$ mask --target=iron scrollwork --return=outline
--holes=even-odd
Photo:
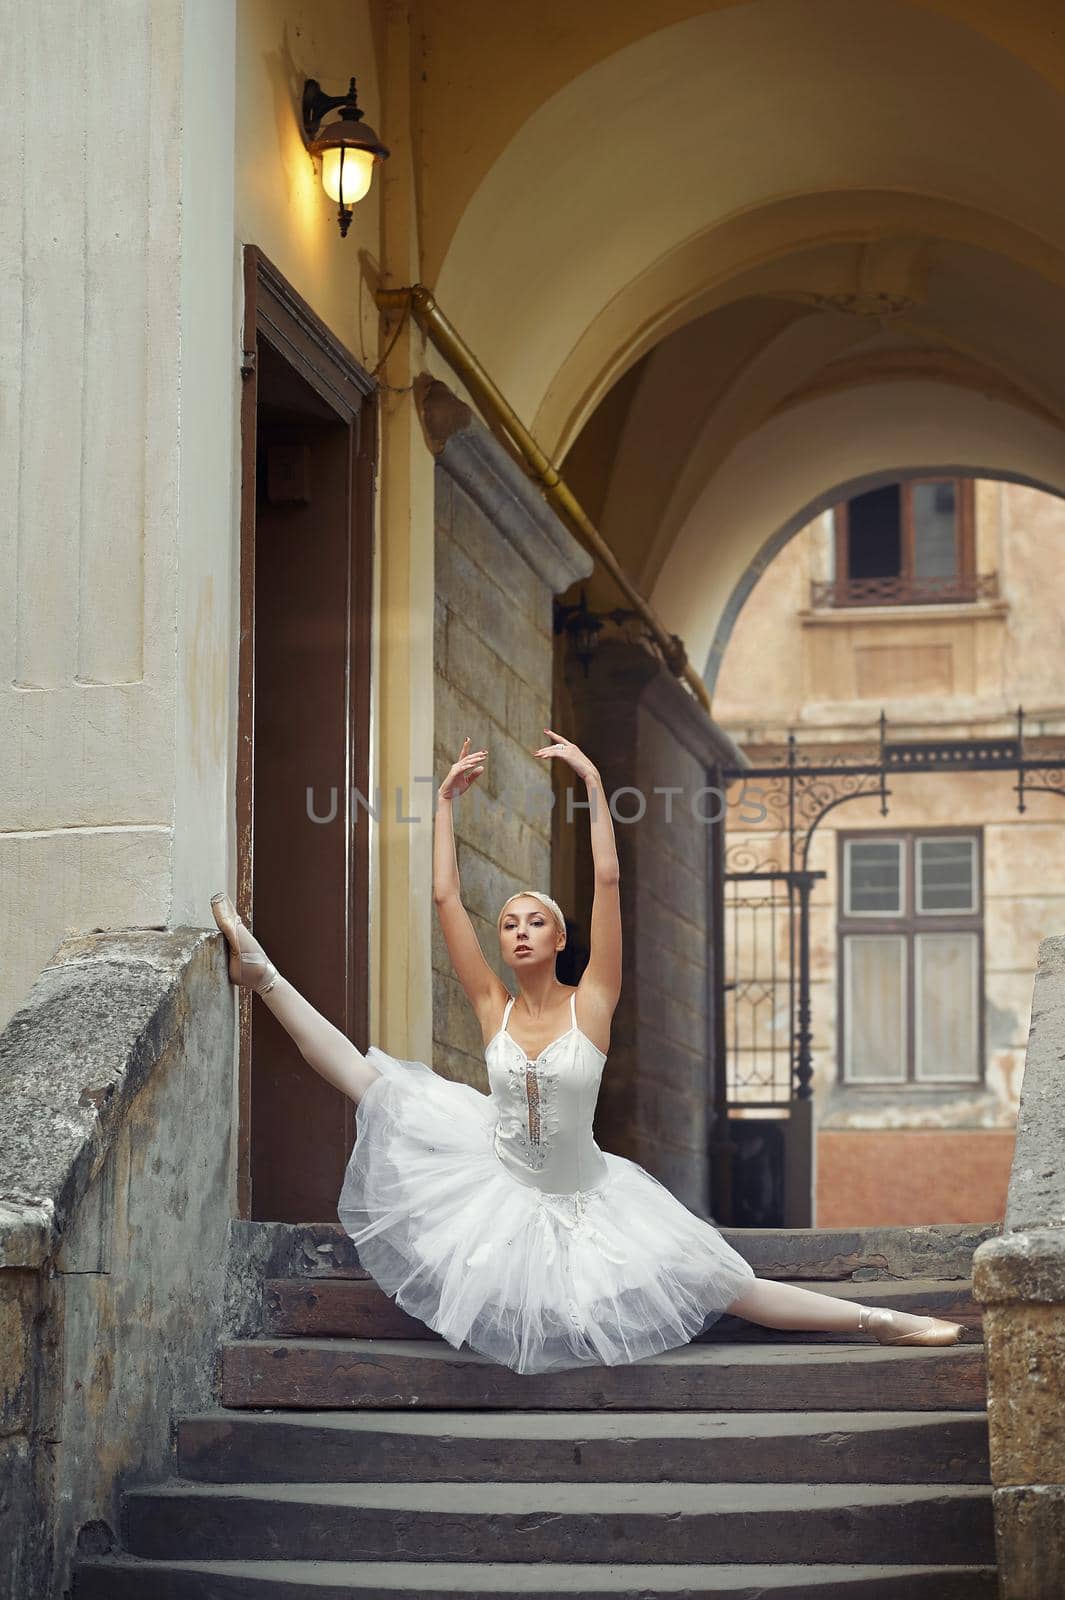
[[[888,741],[886,713],[880,712],[877,743],[862,753],[828,757],[799,749],[793,731],[788,734],[786,764],[725,769],[723,776],[728,790],[742,784],[740,803],[751,803],[750,784],[757,783],[757,797],[770,823],[753,825],[743,837],[725,845],[724,864],[726,881],[785,880],[795,919],[796,939],[793,948],[799,967],[797,991],[792,983],[790,1084],[794,1100],[812,1096],[812,1056],[809,911],[813,881],[826,875],[809,869],[810,851],[815,832],[826,815],[844,803],[879,795],[881,815],[888,815],[888,775],[941,772],[1016,771],[1017,810],[1026,811],[1025,796],[1037,792],[1065,797],[1065,749],[1027,757],[1023,707],[1017,709],[1016,735],[984,740]]]

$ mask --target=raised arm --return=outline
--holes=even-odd
[[[459,875],[455,845],[452,806],[453,798],[465,792],[483,771],[487,751],[470,753],[468,737],[464,742],[459,758],[438,788],[438,803],[434,823],[433,898],[454,970],[483,1027],[496,1019],[510,993],[485,958],[472,922],[461,900]]]
[[[565,760],[585,783],[588,794],[594,875],[594,890],[590,929],[590,957],[578,989],[605,1018],[607,1029],[620,995],[622,976],[622,938],[619,885],[619,867],[612,819],[605,790],[597,767],[576,745],[547,728],[549,735],[557,742],[536,752],[540,757],[555,756]]]

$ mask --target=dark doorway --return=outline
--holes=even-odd
[[[368,963],[368,814],[356,795],[368,796],[374,415],[372,381],[258,249],[246,247],[242,428],[241,634],[237,796],[238,908],[284,976],[360,1048],[366,1047]],[[355,1106],[309,1067],[267,1007],[241,994],[238,1203],[240,1216],[281,1221],[336,1221],[336,1200],[354,1135]]]

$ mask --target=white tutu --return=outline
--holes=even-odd
[[[723,1239],[638,1164],[593,1146],[602,1177],[595,1187],[554,1194],[516,1177],[497,1153],[498,1098],[442,1077],[421,1061],[402,1061],[371,1045],[366,1058],[380,1072],[357,1105],[357,1134],[339,1198],[337,1216],[357,1247],[360,1260],[386,1295],[457,1348],[465,1345],[521,1373],[629,1362],[685,1344],[726,1310],[754,1279],[753,1270]],[[576,1030],[574,1048],[586,1037]]]

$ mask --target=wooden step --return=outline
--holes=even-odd
[[[633,1363],[607,1367],[595,1365],[555,1372],[520,1374],[480,1354],[430,1340],[264,1339],[227,1342],[222,1348],[221,1402],[225,1407],[396,1408],[635,1409],[757,1411],[824,1409],[889,1410],[977,1410],[986,1403],[983,1347],[962,1345],[936,1349],[851,1346],[693,1344]]]
[[[317,1279],[291,1278],[268,1280],[264,1286],[262,1327],[266,1336],[344,1336],[358,1338],[442,1339],[440,1334],[401,1309],[372,1279],[334,1278]],[[973,1300],[969,1280],[899,1280],[823,1282],[816,1285],[819,1292],[873,1306],[888,1306],[919,1314],[933,1314],[966,1325],[966,1342],[978,1342],[982,1338],[980,1309]],[[775,1342],[781,1338],[779,1330],[766,1329],[736,1317],[724,1316],[697,1337],[696,1342],[720,1340],[756,1340]],[[802,1342],[868,1343],[867,1337],[851,1333],[795,1332],[788,1339]]]
[[[967,1224],[948,1223],[905,1227],[833,1229],[721,1229],[723,1238],[747,1259],[761,1278],[835,1281],[856,1278],[924,1278],[938,1281],[969,1278],[973,1252],[984,1240],[1001,1232],[999,1223]],[[338,1223],[258,1224],[243,1222],[241,1235],[248,1249],[256,1229],[269,1230],[270,1248],[263,1250],[264,1278],[329,1277],[364,1278],[368,1275],[351,1240]]]
[[[178,1472],[187,1480],[219,1482],[317,1482],[400,1481],[743,1482],[988,1483],[988,1421],[984,1412],[765,1412],[759,1413],[663,1412],[418,1412],[235,1413],[221,1410],[179,1419],[176,1434]]]
[[[520,1596],[524,1600],[650,1600],[651,1596],[683,1600],[998,1600],[997,1578],[993,1566],[751,1565],[590,1565],[553,1563],[475,1563],[339,1561],[150,1561],[124,1556],[87,1559],[75,1569],[74,1600],[458,1600],[499,1600],[499,1596]]]
[[[966,1485],[634,1484],[500,1483],[208,1484],[175,1481],[126,1491],[123,1497],[124,1548],[133,1555],[155,1559],[207,1559],[394,1560],[411,1557],[452,1562],[580,1560],[584,1563],[697,1562],[711,1551],[720,1562],[876,1562],[884,1564],[988,1564],[994,1560],[991,1488]]]

